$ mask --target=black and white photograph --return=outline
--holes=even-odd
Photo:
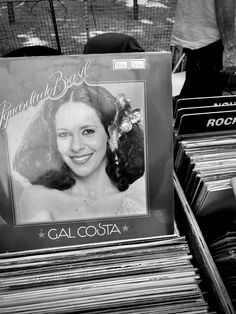
[[[169,70],[169,53],[138,53],[130,58],[128,54],[103,56],[99,55],[79,56],[34,57],[26,61],[25,58],[1,60],[0,68],[1,74],[1,141],[3,166],[1,168],[1,217],[2,223],[13,238],[21,239],[27,229],[32,239],[28,248],[40,248],[43,242],[45,247],[93,242],[111,241],[165,235],[173,233],[173,213],[172,154],[171,130],[168,126],[171,122],[170,88],[168,77],[163,81],[161,73]],[[152,78],[159,72],[160,77],[159,81]],[[34,241],[32,230],[37,230]],[[17,249],[16,242],[13,249]]]

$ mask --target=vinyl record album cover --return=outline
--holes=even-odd
[[[174,233],[172,165],[172,118],[171,85],[171,54],[167,52],[153,53],[60,56],[9,58],[0,60],[0,143],[1,147],[0,182],[0,252],[8,252],[55,248],[115,241],[119,241],[169,235]]]

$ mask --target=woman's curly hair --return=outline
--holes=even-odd
[[[117,112],[116,99],[111,93],[101,86],[84,84],[70,87],[62,98],[55,100],[50,99],[46,100],[39,112],[32,121],[25,133],[24,140],[15,155],[12,167],[32,184],[39,185],[60,190],[66,190],[75,184],[75,178],[74,174],[68,166],[63,161],[57,148],[56,140],[55,121],[55,115],[60,106],[69,101],[82,102],[94,108],[98,114],[109,137],[108,128],[114,121]],[[128,132],[121,135],[118,144],[118,148],[114,153],[107,144],[107,161],[106,172],[112,181],[120,191],[126,190],[130,184],[143,175],[144,171],[144,137],[142,128],[138,123],[134,123],[132,129]],[[120,114],[122,120],[122,111]]]

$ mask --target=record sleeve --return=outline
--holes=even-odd
[[[174,234],[172,163],[172,120],[171,83],[171,54],[167,52],[159,53],[112,54],[8,58],[0,60],[0,152],[1,156],[0,179],[0,252],[8,252],[65,247],[79,245],[140,239]]]

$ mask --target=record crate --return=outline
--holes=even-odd
[[[180,99],[175,103],[173,124],[174,134],[174,179],[182,205],[180,212],[184,212],[192,219],[186,230],[190,237],[190,244],[194,250],[200,250],[197,254],[207,278],[206,283],[210,285],[209,290],[213,289],[213,297],[224,303],[222,313],[234,313],[236,304],[235,295],[235,270],[234,266],[235,234],[235,216],[236,200],[232,186],[232,180],[236,175],[236,161],[235,156],[236,140],[235,135],[236,95],[230,95]],[[179,219],[180,225],[183,221]],[[193,225],[195,230],[193,234]]]

